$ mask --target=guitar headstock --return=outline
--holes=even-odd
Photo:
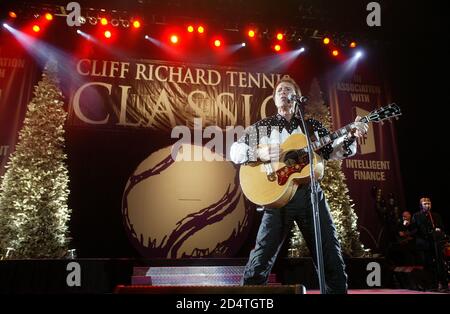
[[[368,122],[379,122],[395,117],[402,115],[400,107],[394,103],[393,103],[383,107],[379,108],[371,112],[366,116],[364,117],[367,123]]]

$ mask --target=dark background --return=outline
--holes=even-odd
[[[450,227],[450,214],[447,203],[448,172],[445,168],[447,154],[445,134],[448,129],[445,119],[446,106],[449,102],[448,83],[448,58],[449,54],[448,45],[444,47],[443,43],[448,36],[444,30],[444,8],[434,2],[425,3],[417,2],[410,2],[400,5],[401,1],[395,7],[394,15],[396,26],[392,32],[392,57],[391,61],[393,98],[405,108],[403,117],[398,122],[398,141],[403,180],[406,192],[407,209],[414,212],[419,209],[419,198],[426,195],[432,198],[434,210],[439,212],[445,219],[446,226],[448,231]]]
[[[450,227],[450,213],[447,209],[446,198],[447,177],[446,162],[446,121],[445,117],[446,105],[450,104],[447,83],[448,60],[449,52],[448,45],[445,41],[449,36],[445,32],[445,8],[433,2],[390,1],[378,1],[382,7],[382,26],[370,28],[366,24],[367,12],[364,6],[371,1],[354,0],[336,1],[315,0],[299,1],[240,1],[236,0],[220,1],[153,1],[149,0],[135,1],[119,1],[79,1],[82,6],[87,5],[109,8],[123,8],[143,14],[165,14],[172,16],[190,16],[204,19],[209,26],[208,20],[219,22],[240,21],[244,23],[251,20],[272,25],[280,25],[284,24],[317,27],[330,32],[338,32],[360,38],[361,42],[368,41],[373,52],[377,51],[387,58],[386,63],[392,98],[402,109],[403,115],[397,124],[399,156],[405,192],[406,208],[413,212],[418,211],[418,199],[426,194],[432,198],[433,208],[443,216],[448,231]],[[124,174],[131,170],[120,164],[117,170]],[[80,226],[86,224],[86,218],[82,223],[76,219],[71,223]],[[105,161],[105,167],[116,167],[110,161]],[[73,137],[82,140],[82,130]],[[120,244],[110,240],[110,249]],[[35,5],[40,5],[40,1],[26,1]],[[110,191],[115,195],[120,195],[123,191]],[[99,198],[93,190],[91,198]],[[95,215],[96,208],[86,215]],[[77,241],[90,241],[80,237]],[[124,152],[110,152],[117,155]],[[83,174],[75,174],[89,176],[90,172]],[[56,1],[46,1],[46,3],[56,3]],[[102,243],[109,241],[105,238]],[[77,201],[73,200],[75,206]]]

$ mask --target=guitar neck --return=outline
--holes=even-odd
[[[315,151],[331,143],[338,138],[339,138],[346,135],[351,132],[354,127],[354,123],[351,123],[325,136],[320,138],[316,141],[312,143],[313,148]],[[368,118],[364,117],[359,121],[363,122],[367,122],[367,119]]]

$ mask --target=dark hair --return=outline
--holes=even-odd
[[[284,75],[275,85],[275,86],[273,90],[273,95],[272,95],[275,102],[275,98],[276,90],[279,84],[283,83],[281,82],[286,82],[291,84],[293,85],[297,95],[302,95],[301,92],[301,91],[297,83],[288,75]]]
[[[429,197],[425,196],[421,198],[420,199],[419,203],[421,206],[422,202],[426,201],[431,202],[431,199]]]

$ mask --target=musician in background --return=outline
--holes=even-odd
[[[251,253],[243,275],[243,285],[260,285],[267,284],[268,278],[279,251],[295,220],[303,236],[316,265],[315,241],[312,208],[310,197],[310,184],[305,184],[298,187],[292,199],[283,207],[278,209],[264,208],[264,212],[257,236],[255,246]],[[231,146],[230,156],[233,162],[237,164],[260,161],[278,161],[280,152],[280,146],[291,134],[300,133],[304,134],[300,119],[295,116],[294,109],[294,102],[289,100],[289,95],[301,95],[301,91],[295,81],[288,76],[284,76],[276,85],[273,93],[273,97],[278,113],[257,122],[248,128],[243,136]],[[319,187],[319,207],[326,285],[326,293],[347,293],[347,277],[335,226],[332,219],[323,191]],[[355,155],[357,148],[356,138],[361,137],[368,131],[367,123],[359,122],[361,118],[357,116],[354,129],[346,135],[336,139],[332,143],[322,147],[318,153],[325,159],[342,159]],[[310,119],[306,121],[310,134],[316,137],[323,137],[330,133],[318,121]]]
[[[401,242],[408,242],[414,239],[411,234],[411,231],[414,227],[412,223],[412,216],[410,212],[405,210],[402,214],[402,218],[398,230],[399,228],[398,234],[400,243]]]
[[[433,275],[435,283],[439,290],[448,291],[448,277],[447,268],[444,255],[444,244],[446,236],[444,230],[443,222],[441,216],[437,213],[431,211],[432,205],[430,197],[422,197],[420,200],[420,211],[414,214],[413,218],[413,222],[415,229],[413,232],[416,238],[416,246],[425,268],[430,271]]]
[[[414,236],[416,228],[412,221],[412,214],[408,211],[403,211],[400,221],[396,221],[394,226],[395,232],[395,236],[389,244],[387,251],[387,255],[388,259],[394,266],[398,266],[415,265],[417,259],[416,240]]]

